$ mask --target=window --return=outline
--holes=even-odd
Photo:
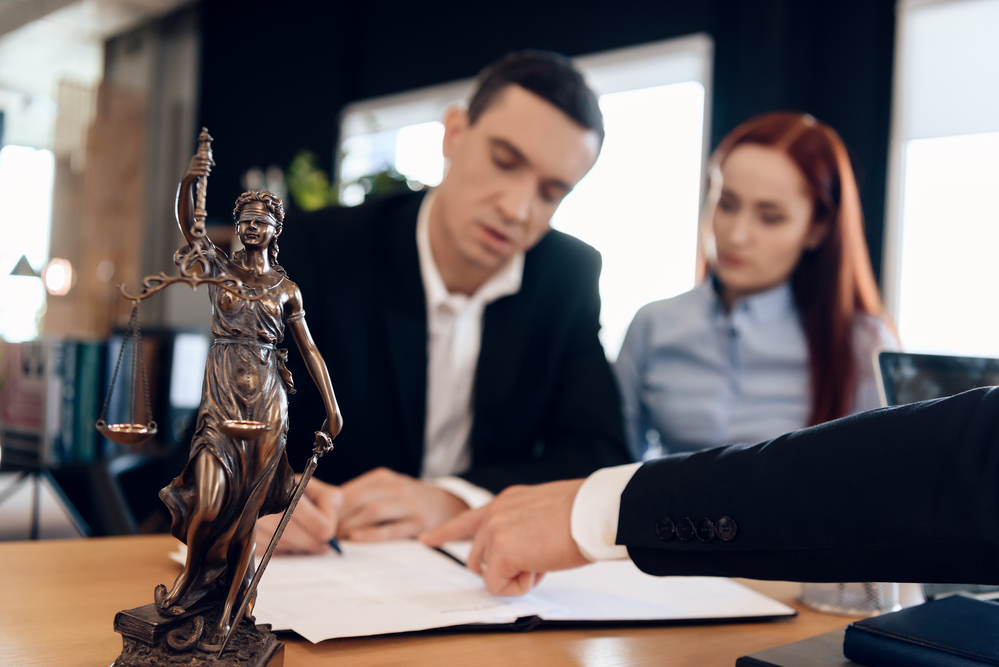
[[[44,313],[45,289],[41,280],[34,276],[10,275],[23,255],[34,272],[40,272],[48,256],[50,208],[54,169],[54,159],[52,151],[9,145],[0,150],[0,200],[5,208],[4,214],[0,219],[0,294],[0,338],[13,342],[32,339],[38,336],[38,318]]]
[[[575,60],[599,95],[607,134],[598,163],[560,206],[552,225],[596,247],[603,255],[601,338],[608,357],[615,359],[633,315],[645,303],[679,294],[693,287],[697,226],[707,139],[712,42],[706,35],[694,36],[582,57]],[[339,182],[341,201],[347,204],[360,203],[365,195],[361,177],[388,170],[397,172],[414,186],[439,184],[443,174],[441,113],[452,103],[467,100],[474,82],[468,80],[355,104],[345,110],[341,131]]]
[[[957,0],[947,1],[905,0],[899,6],[888,213],[884,280],[886,303],[897,319],[904,347],[916,351],[999,357],[999,302],[995,295],[994,259],[999,250],[999,210],[991,201],[999,179],[999,48],[994,32],[999,22],[999,0]]]

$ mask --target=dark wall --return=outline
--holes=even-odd
[[[327,171],[332,168],[339,112],[349,102],[473,76],[485,65],[509,50],[528,47],[549,49],[575,56],[701,32],[709,33],[716,42],[711,126],[713,145],[740,122],[759,112],[789,108],[808,112],[836,128],[852,150],[859,173],[870,248],[876,275],[880,273],[889,131],[895,0],[844,0],[817,2],[802,0],[641,0],[636,2],[512,0],[501,2],[320,2],[313,0],[205,0],[201,116],[215,137],[217,166],[211,193],[227,202],[239,194],[239,176],[250,166],[287,165],[296,151],[305,147],[319,155]]]

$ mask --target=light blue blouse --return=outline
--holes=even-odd
[[[790,287],[787,283],[743,299],[728,314],[709,279],[685,294],[643,306],[631,323],[615,366],[622,397],[626,431],[632,455],[638,460],[664,454],[738,443],[759,442],[805,426],[810,410],[808,347]],[[893,332],[878,318],[861,314],[854,323],[854,345],[857,368],[857,386],[853,413],[880,406],[874,371],[873,351],[898,348]]]

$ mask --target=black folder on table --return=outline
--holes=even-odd
[[[958,595],[954,595],[893,613],[866,619],[853,623],[846,629],[843,647],[844,656],[867,667],[893,667],[900,664],[909,667],[978,667],[999,665],[999,604]]]
[[[857,621],[846,628],[739,658],[735,667],[854,667],[861,665],[868,667],[970,667],[999,666],[999,604],[958,595],[954,595],[892,613]]]

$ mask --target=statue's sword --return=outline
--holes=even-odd
[[[263,573],[267,566],[280,539],[306,487],[318,464],[319,458],[333,449],[333,444],[329,435],[323,431],[315,431],[316,438],[312,455],[276,530],[243,598],[242,602],[222,642],[215,659],[220,658],[228,642],[234,633],[247,609]]]

